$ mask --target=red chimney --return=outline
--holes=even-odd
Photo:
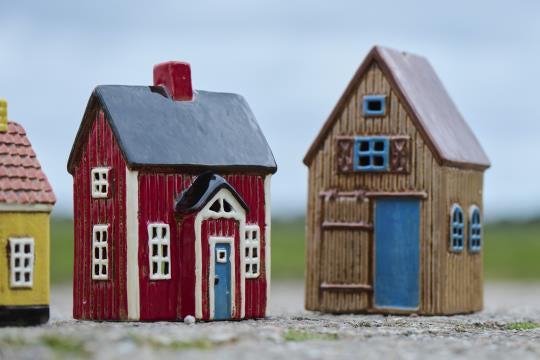
[[[171,61],[154,65],[153,74],[154,85],[156,86],[160,85],[165,87],[174,100],[179,101],[191,101],[193,97],[193,93],[191,81],[191,72],[189,63],[183,62]]]

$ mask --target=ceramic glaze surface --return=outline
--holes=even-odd
[[[375,262],[376,266],[375,273],[375,306],[379,308],[410,309],[416,309],[419,304],[419,239],[420,203],[419,199],[401,198],[389,198],[376,200],[375,227],[375,249],[376,257]]]
[[[215,264],[214,287],[214,295],[215,299],[214,312],[214,319],[218,320],[229,319],[231,315],[231,262],[230,258],[231,254],[231,248],[229,244],[217,242],[215,246],[215,251],[214,258]]]

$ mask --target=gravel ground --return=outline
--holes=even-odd
[[[27,328],[0,328],[0,359],[69,359],[73,358],[100,359],[171,359],[176,358],[220,359],[281,359],[285,356],[302,359],[340,359],[351,358],[374,359],[421,359],[425,358],[450,359],[472,358],[477,359],[540,359],[540,284],[492,283],[486,286],[486,310],[475,315],[445,317],[324,315],[303,310],[303,283],[274,283],[269,316],[266,320],[231,322],[199,323],[190,326],[180,323],[112,323],[78,322],[70,319],[71,305],[71,288],[63,287],[53,289],[51,321],[46,326]]]

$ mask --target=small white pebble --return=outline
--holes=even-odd
[[[184,323],[188,325],[191,325],[195,323],[196,322],[195,317],[191,315],[187,315],[184,319]]]

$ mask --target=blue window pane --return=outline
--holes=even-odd
[[[462,209],[459,205],[455,204],[452,208],[451,213],[451,220],[450,243],[450,247],[452,252],[461,252],[464,247],[464,218]]]
[[[480,212],[479,208],[475,206],[471,209],[469,229],[469,248],[470,252],[477,253],[475,252],[480,252],[482,244],[481,238],[482,236],[482,228]]]
[[[363,97],[363,112],[364,116],[384,116],[386,111],[385,96],[383,95],[367,95]]]
[[[354,162],[353,166],[355,171],[385,171],[388,169],[389,139],[382,137],[358,137],[355,139],[354,154]]]

